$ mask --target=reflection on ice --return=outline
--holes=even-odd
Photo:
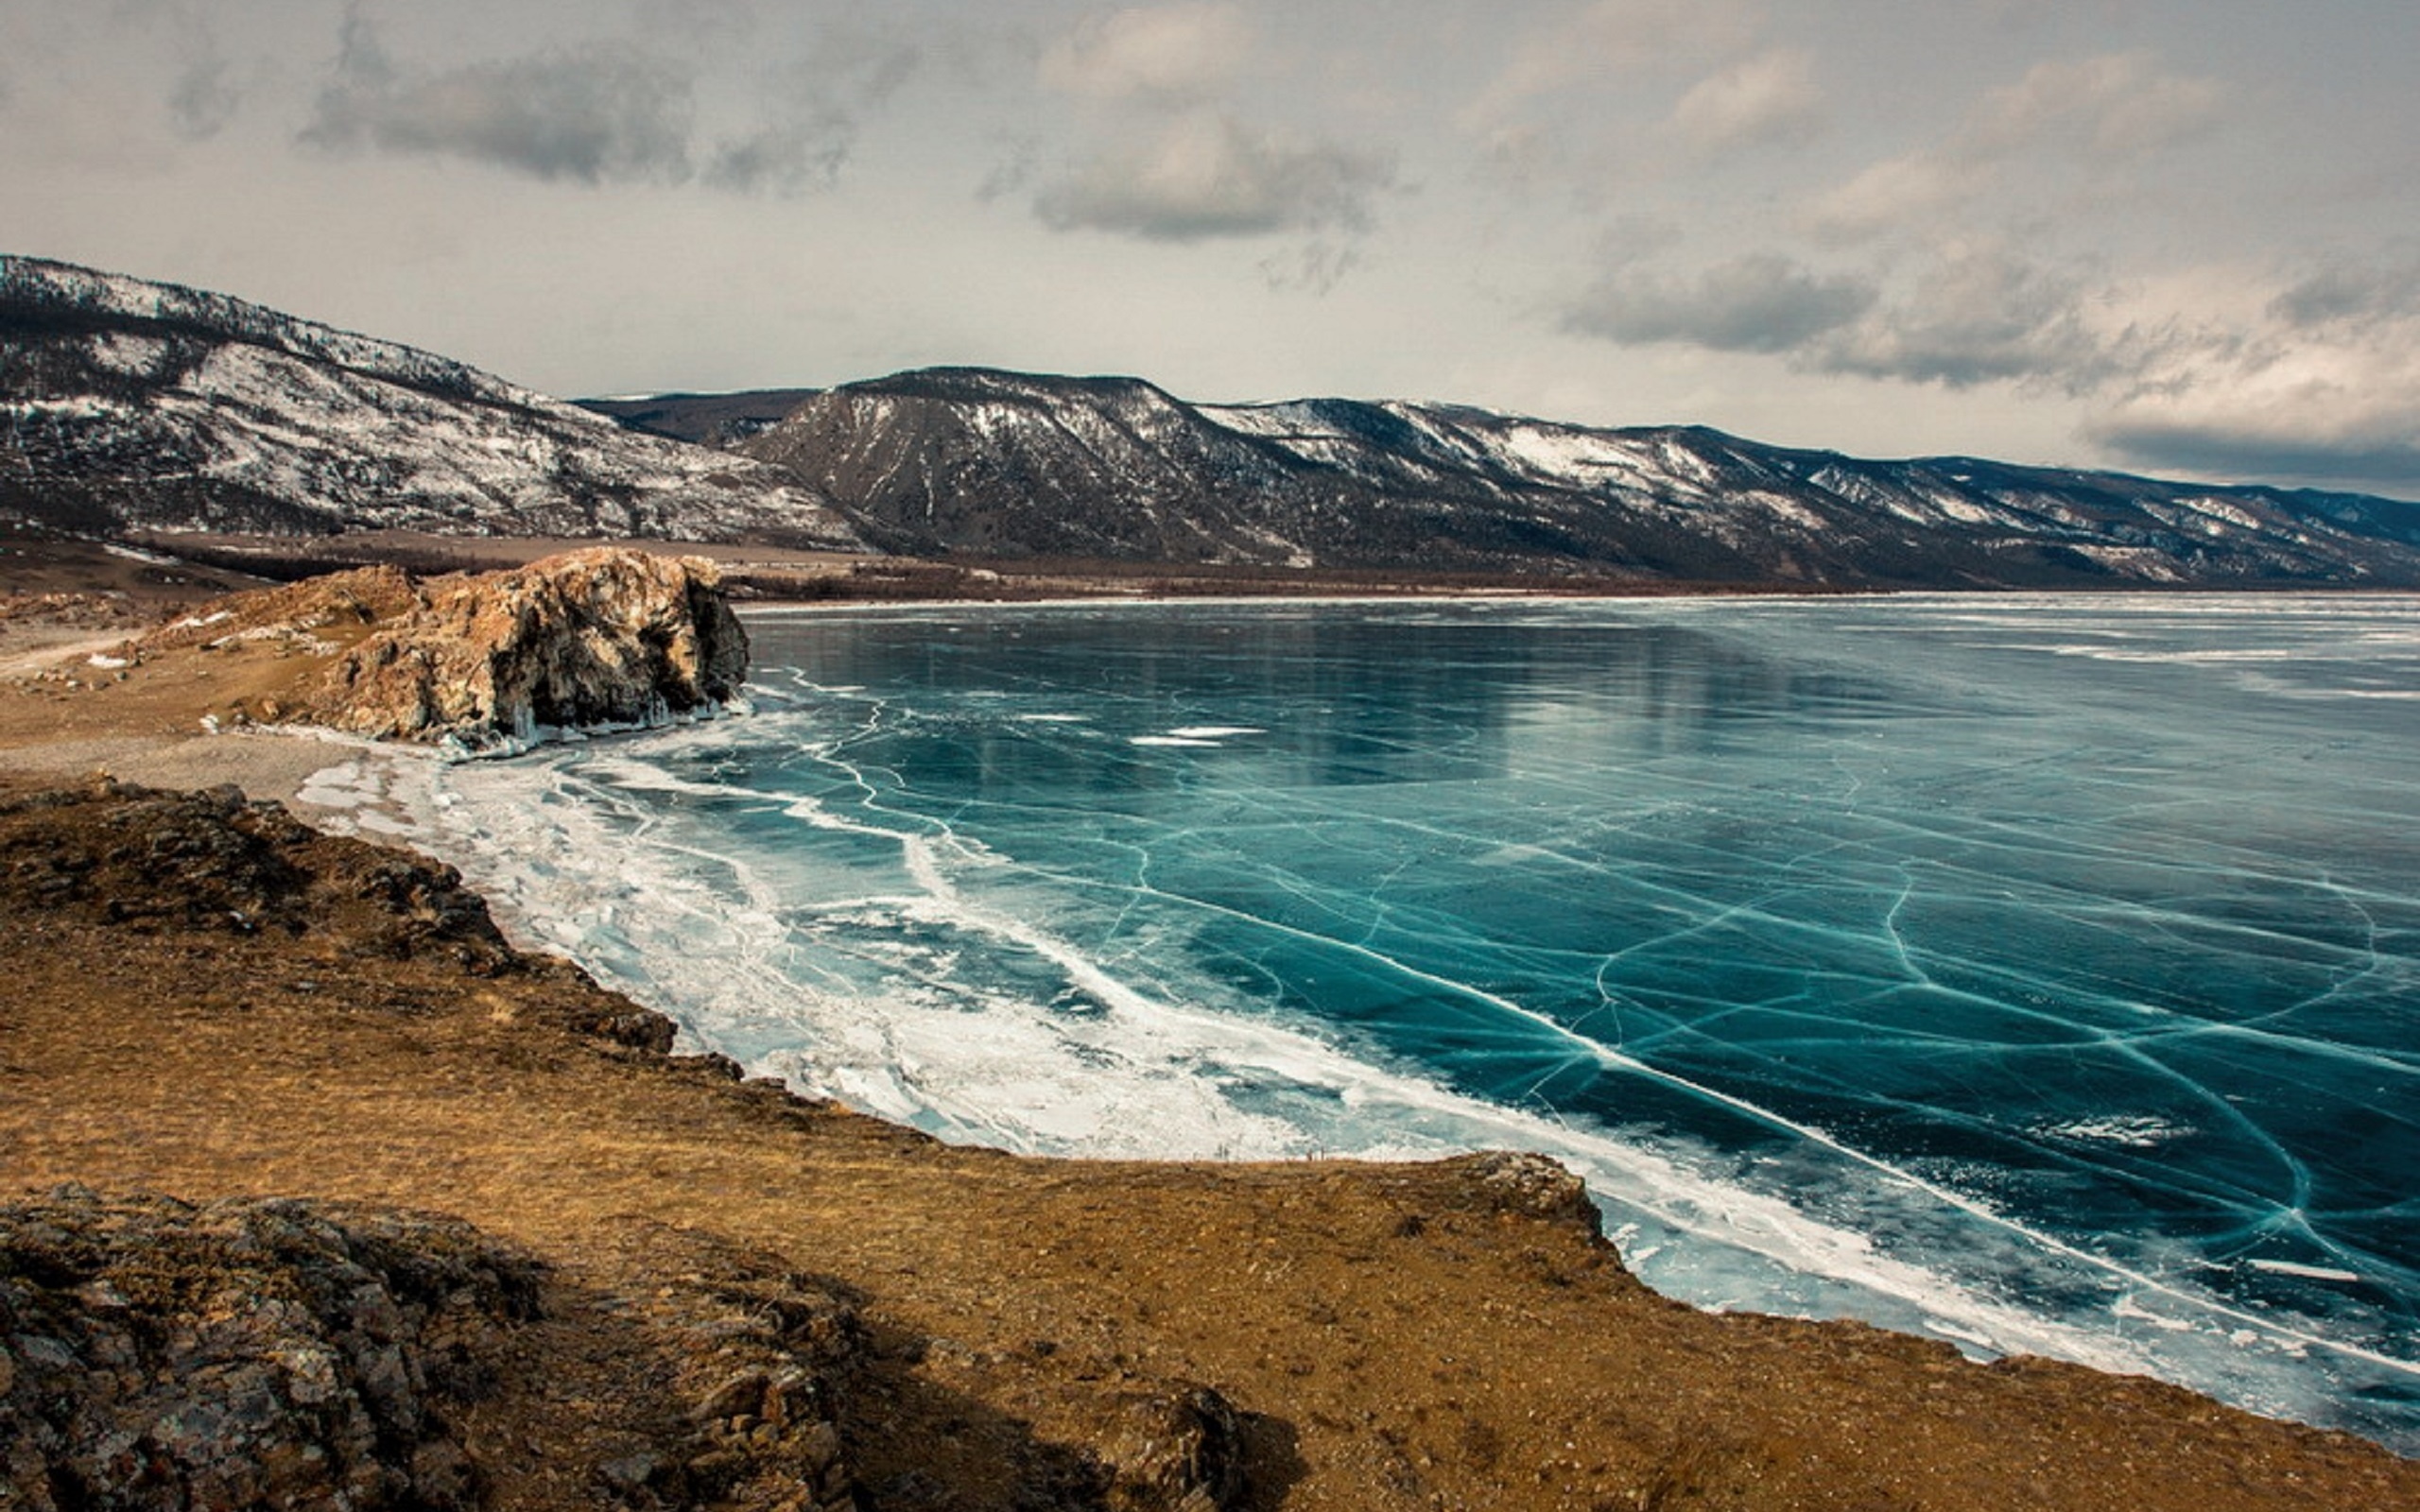
[[[2377,695],[2420,692],[2410,600],[2018,600],[952,610],[945,655],[917,611],[759,618],[756,718],[430,776],[455,802],[419,805],[426,831],[531,934],[680,1017],[696,1037],[761,1069],[952,1137],[1086,1154],[1273,1157],[1513,1144],[1552,1151],[1586,1175],[1645,1278],[1701,1303],[1861,1315],[1992,1350],[2028,1349],[2165,1373],[2239,1401],[2420,1445],[2414,1310],[2420,1296],[2420,784],[2411,712]]]

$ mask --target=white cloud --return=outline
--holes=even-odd
[[[2162,74],[2151,55],[2137,52],[2037,64],[2017,83],[1990,93],[1965,127],[1969,155],[1992,158],[2064,138],[2083,156],[2103,163],[2127,161],[2193,135],[2219,122],[2226,95],[2219,81]]]
[[[2011,168],[2024,160],[2046,156],[2096,177],[2111,176],[2137,160],[2213,127],[2222,118],[2225,91],[2217,81],[2160,73],[2149,55],[2130,53],[2037,64],[2015,83],[1990,92],[1943,143],[1874,163],[1845,183],[1816,198],[1806,214],[1807,229],[1827,239],[1850,242],[1924,224],[1949,211],[2003,194]]]
[[[1073,95],[1106,100],[1136,99],[1192,104],[1218,96],[1238,77],[1251,52],[1254,34],[1249,18],[1234,4],[1202,3],[1121,9],[1091,21],[1046,49],[1040,61],[1040,77],[1046,87]]]
[[[1505,63],[1460,113],[1464,126],[1484,135],[1534,100],[1582,85],[1604,82],[1618,75],[1670,58],[1718,56],[1750,44],[1760,22],[1759,14],[1743,0],[1597,0],[1529,30],[1516,43]]]
[[[1812,56],[1796,49],[1773,49],[1738,62],[1701,81],[1681,98],[1667,125],[1668,131],[1700,159],[1714,159],[1787,137],[1811,133],[1823,121],[1824,95],[1815,81]]]
[[[1621,267],[1603,277],[1563,312],[1565,328],[1628,344],[1680,343],[1721,351],[1770,352],[1792,352],[1853,320],[1874,303],[1877,293],[1870,283],[1847,276],[1819,276],[1776,254],[1750,254],[1706,268],[1691,280]]]
[[[1357,229],[1368,223],[1372,198],[1392,185],[1395,172],[1390,160],[1323,142],[1254,129],[1225,115],[1196,113],[1175,119],[1149,137],[1103,153],[1041,193],[1035,205],[1044,221],[1057,229],[1092,229],[1159,241],[1184,242],[1330,228]]]
[[[2116,404],[2086,426],[2085,436],[2144,466],[2226,475],[2247,474],[2354,484],[2410,492],[2420,486],[2420,333],[2407,330],[2395,345],[2310,343],[2202,358],[2162,373],[2160,385]]]

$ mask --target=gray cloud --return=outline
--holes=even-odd
[[[2247,435],[2230,426],[2119,417],[2086,426],[2086,437],[2146,470],[2171,470],[2214,476],[2282,478],[2403,492],[2420,490],[2420,434],[2402,437],[2300,438],[2261,434]]]
[[[856,148],[865,112],[890,98],[923,66],[923,54],[916,46],[856,28],[824,27],[813,50],[804,62],[776,72],[770,88],[775,99],[767,121],[718,140],[706,160],[700,178],[709,186],[741,192],[793,196],[832,186]]]
[[[1798,369],[1962,388],[2001,382],[2037,385],[2083,395],[2140,372],[2164,350],[2161,342],[2131,326],[2109,333],[2086,318],[2094,291],[2081,275],[2038,266],[1989,243],[1943,255],[1910,282],[1894,287],[1875,275],[1816,273],[1789,258],[1770,252],[1746,254],[1682,277],[1619,263],[1560,312],[1564,329],[1631,345],[1669,343],[1720,351],[1785,355]]]
[[[2420,316],[2420,258],[2396,263],[2360,263],[2339,260],[2308,274],[2274,298],[2268,314],[2297,329],[2309,329],[2340,322]]]
[[[680,182],[687,179],[692,91],[689,76],[668,63],[602,43],[568,52],[479,63],[444,72],[411,73],[389,59],[370,24],[357,13],[347,20],[337,78],[321,92],[302,139],[328,149],[372,148],[481,162],[542,179],[597,184],[612,181]]]
[[[2037,382],[2080,394],[2140,366],[2144,354],[2126,351],[2141,341],[2131,330],[2113,339],[2093,329],[2083,317],[2085,287],[2082,279],[2035,266],[2001,249],[1988,247],[1947,257],[1925,273],[1903,300],[1878,305],[1858,323],[1835,333],[1805,355],[1810,366],[1821,370],[1962,387],[2001,381]]]
[[[1820,277],[1781,256],[1757,252],[1705,268],[1693,281],[1626,267],[1606,274],[1563,313],[1564,328],[1627,344],[1681,343],[1723,351],[1767,352],[1791,352],[1858,318],[1876,301],[1876,289],[1865,281],[1843,276]]]
[[[1319,297],[1330,293],[1347,275],[1361,266],[1365,258],[1357,246],[1317,237],[1297,248],[1263,259],[1258,266],[1265,283],[1272,291],[1307,293]]]
[[[1034,201],[1037,214],[1055,230],[1089,229],[1158,241],[1186,242],[1334,228],[1356,231],[1369,224],[1373,198],[1396,183],[1392,161],[1328,143],[1302,140],[1253,129],[1223,115],[1185,115],[1143,141],[1096,157],[1041,193]]]
[[[702,172],[702,180],[711,186],[745,193],[768,192],[789,196],[832,184],[856,146],[857,128],[852,116],[834,111],[809,119],[767,126],[717,144]]]
[[[171,118],[186,137],[199,140],[214,136],[229,123],[241,102],[241,93],[231,84],[226,60],[213,53],[189,63],[180,77],[168,102]]]

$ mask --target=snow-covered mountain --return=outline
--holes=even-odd
[[[1262,405],[1192,405],[1141,381],[937,369],[825,389],[589,402],[624,424],[426,352],[303,321],[226,297],[23,257],[0,256],[0,514],[97,537],[147,528],[312,535],[387,527],[473,534],[689,539],[927,554],[1867,586],[2420,585],[2420,506],[2354,495],[2182,484],[1949,457],[1888,463],[1765,446],[1698,427],[1596,429],[1448,405],[1321,399]]]
[[[1317,400],[1261,405],[1192,405],[1135,379],[1060,378],[945,368],[819,392],[737,449],[786,468],[851,513],[866,535],[890,550],[1359,567],[1602,574],[1697,580],[1926,586],[2318,583],[2420,584],[2420,506],[2362,496],[2188,484],[1957,458],[1887,462],[1771,447],[1694,426],[1599,430],[1449,405]]]
[[[0,256],[0,512],[97,536],[138,527],[320,535],[373,527],[452,533],[727,540],[749,536],[792,545],[862,546],[845,517],[789,475],[736,456],[643,435],[443,357],[304,321],[227,297],[30,258]]]

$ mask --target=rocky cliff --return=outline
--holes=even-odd
[[[720,593],[717,570],[707,560],[608,547],[565,554],[513,571],[417,580],[392,567],[369,568],[231,597],[147,637],[133,648],[137,660],[186,649],[270,644],[325,666],[243,712],[253,722],[315,724],[374,738],[458,743],[475,750],[528,742],[544,729],[649,724],[735,699],[747,673],[748,637]]]
[[[535,1314],[538,1267],[456,1221],[390,1211],[348,1211],[291,1201],[229,1200],[199,1207],[160,1198],[111,1200],[72,1186],[39,1201],[0,1208],[0,1503],[30,1512],[70,1512],[98,1506],[178,1512],[189,1507],[339,1507],[463,1512],[479,1503],[476,1473],[448,1416],[488,1388],[510,1326]]]

